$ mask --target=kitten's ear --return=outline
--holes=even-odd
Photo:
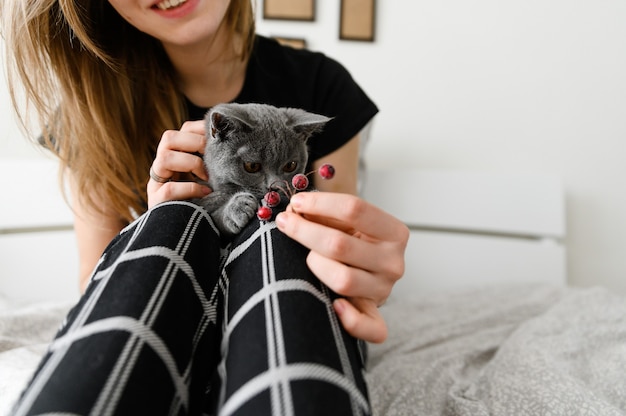
[[[206,131],[208,136],[215,138],[220,138],[222,132],[226,127],[221,113],[212,111],[209,111],[205,117],[205,125]]]
[[[207,134],[220,140],[225,139],[230,131],[237,129],[246,131],[252,128],[250,124],[229,107],[225,106],[216,106],[205,115],[205,126]]]
[[[287,125],[299,134],[305,141],[314,134],[322,130],[326,123],[331,120],[331,118],[299,109],[288,108],[284,110],[287,117]]]

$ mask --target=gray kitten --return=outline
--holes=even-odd
[[[204,161],[209,177],[208,185],[212,188],[213,192],[199,201],[200,205],[207,209],[220,232],[227,237],[239,233],[256,214],[261,199],[269,189],[279,190],[278,186],[285,188],[285,181],[290,184],[293,176],[298,173],[304,173],[308,158],[307,139],[320,130],[330,119],[324,116],[292,108],[280,108],[263,104],[218,104],[206,113],[205,122],[207,142],[204,155]]]

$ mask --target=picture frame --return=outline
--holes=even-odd
[[[276,36],[272,36],[273,39],[277,40],[280,44],[284,45],[289,46],[296,49],[304,49],[308,46],[307,45],[306,39],[302,38],[292,37]]]
[[[351,40],[358,41],[373,42],[375,38],[375,0],[341,0],[340,9],[340,17],[339,38],[343,40]]]
[[[316,7],[315,0],[263,0],[263,18],[272,20],[286,20],[309,21],[315,21],[315,11]]]

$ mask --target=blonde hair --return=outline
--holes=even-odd
[[[185,99],[177,88],[174,71],[159,41],[141,32],[125,21],[106,0],[1,0],[2,30],[5,39],[7,72],[12,100],[24,128],[30,125],[26,116],[34,107],[39,131],[29,136],[34,139],[38,136],[60,159],[63,173],[68,166],[73,174],[82,203],[98,212],[104,212],[105,207],[97,206],[97,201],[107,201],[107,210],[112,210],[128,221],[145,210],[147,173],[152,162],[158,141],[165,130],[179,128],[186,117]],[[250,0],[231,0],[224,23],[231,38],[236,33],[244,40],[240,59],[247,59],[252,48],[254,36],[254,17]],[[24,97],[17,90],[18,80],[23,87]]]

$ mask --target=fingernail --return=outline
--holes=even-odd
[[[345,310],[345,306],[342,300],[340,299],[336,299],[333,303],[334,308],[337,314],[340,314]]]
[[[279,229],[283,229],[286,224],[286,220],[285,215],[282,211],[281,213],[277,214],[275,221]]]
[[[289,202],[292,207],[297,208],[299,208],[300,207],[302,203],[300,194],[296,194],[292,196]]]
[[[211,189],[209,187],[203,186],[201,189],[202,193],[205,195],[207,195],[211,193]]]

